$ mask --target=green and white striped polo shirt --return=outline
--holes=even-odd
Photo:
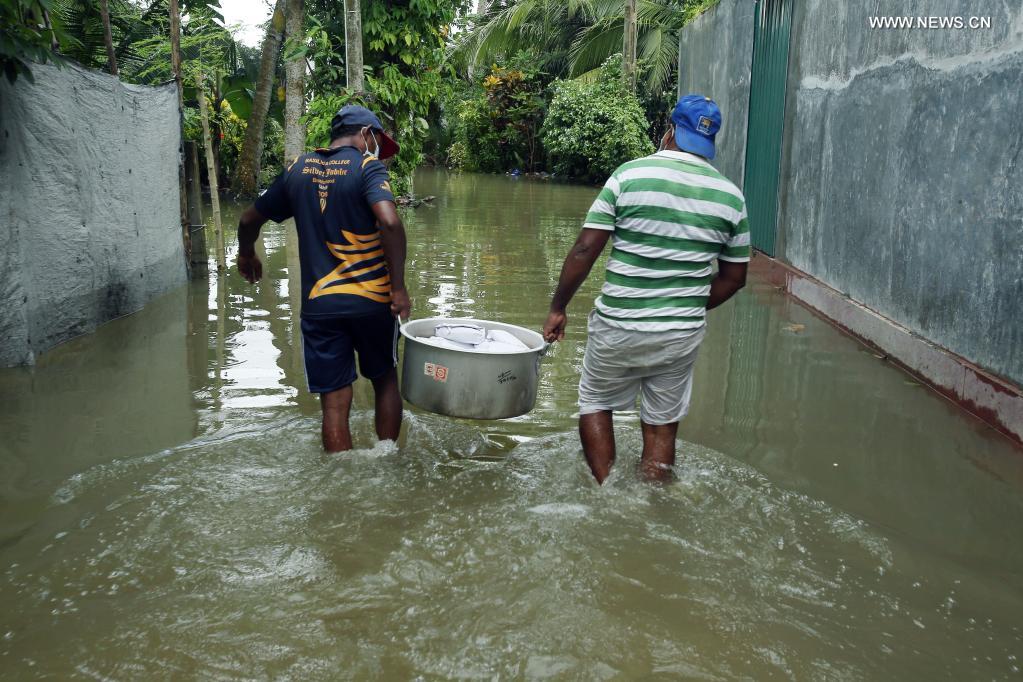
[[[623,164],[609,178],[588,213],[583,227],[613,231],[613,248],[607,264],[605,284],[595,304],[598,314],[615,327],[641,331],[698,330],[704,326],[714,258],[733,262],[750,261],[750,237],[744,197],[739,189],[702,158],[685,152],[664,151]]]

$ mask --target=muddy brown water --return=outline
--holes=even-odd
[[[644,485],[634,470],[640,433],[635,413],[618,417],[620,462],[604,489],[591,483],[575,434],[575,389],[583,353],[584,319],[601,280],[594,274],[571,306],[569,336],[545,361],[537,408],[521,418],[497,422],[457,421],[411,409],[397,447],[373,443],[370,392],[359,382],[353,419],[357,451],[325,457],[318,443],[318,403],[306,393],[296,330],[297,281],[288,228],[270,225],[265,233],[265,281],[252,288],[234,272],[194,282],[133,315],[46,353],[35,368],[0,370],[0,677],[7,679],[250,679],[1019,679],[1023,665],[1023,456],[995,433],[847,338],[765,283],[754,281],[736,300],[713,312],[697,368],[693,410],[682,426],[676,484]],[[409,281],[417,315],[474,316],[538,328],[559,267],[595,189],[432,171],[419,174],[416,190],[439,198],[409,215]],[[227,205],[225,223],[234,224],[239,207]]]

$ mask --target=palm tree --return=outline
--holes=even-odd
[[[112,70],[110,52],[112,47],[117,73],[127,82],[148,84],[168,81],[171,76],[168,19],[171,13],[168,0],[98,0],[46,0],[54,26],[62,35],[60,50],[62,54],[90,68]],[[188,19],[181,25],[182,59],[189,60],[189,34],[201,33],[207,36],[217,32],[229,40],[231,35],[214,21],[222,22],[218,0],[180,0],[180,14]]]
[[[455,47],[456,54],[466,61],[470,70],[488,66],[521,50],[532,50],[538,55],[544,69],[553,75],[570,78],[592,78],[606,58],[623,49],[626,0],[510,0],[505,6],[492,8],[461,34]],[[636,43],[637,56],[644,67],[643,87],[648,92],[659,91],[672,81],[677,67],[679,29],[714,4],[718,0],[635,0],[638,33]]]
[[[491,64],[505,59],[522,50],[532,51],[537,57],[540,69],[557,76],[567,76],[571,66],[569,51],[574,37],[593,22],[595,0],[511,0],[505,4],[494,4],[480,14],[467,30],[458,34],[454,48],[454,57],[465,64],[468,75],[489,68]]]
[[[118,72],[115,50],[113,44],[108,0],[100,0],[100,10],[104,33],[104,42],[107,54],[108,64],[108,69],[111,74],[116,76]]]
[[[251,114],[248,119],[245,139],[239,155],[238,163],[233,181],[233,187],[236,192],[243,195],[254,195],[256,191],[264,140],[264,130],[272,92],[278,54],[284,29],[284,0],[277,0],[263,43],[258,81],[256,85]]]
[[[636,46],[638,59],[645,68],[643,86],[647,92],[656,92],[670,87],[675,79],[678,60],[678,33],[688,23],[715,4],[719,0],[636,0],[636,16],[638,31]],[[623,0],[606,0],[595,4],[594,22],[575,37],[572,46],[572,77],[586,76],[597,70],[607,57],[617,51],[617,47],[623,44],[624,32]]]

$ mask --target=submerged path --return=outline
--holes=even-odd
[[[297,264],[288,260],[288,230],[269,226],[264,283],[251,288],[234,273],[197,283],[43,356],[38,367],[0,372],[0,678],[272,677],[297,679],[483,677],[598,679],[664,676],[717,679],[784,677],[853,679],[1018,678],[1023,662],[1023,458],[1002,438],[764,283],[754,281],[737,300],[713,312],[698,364],[692,413],[683,424],[678,484],[644,485],[632,469],[640,439],[636,415],[620,417],[620,463],[605,489],[592,485],[574,434],[575,388],[582,356],[586,307],[600,286],[595,274],[575,300],[568,339],[546,360],[537,410],[503,422],[462,422],[412,411],[399,447],[373,446],[370,392],[360,381],[353,418],[358,452],[331,458],[319,452],[317,402],[305,392],[296,329]],[[416,314],[483,316],[535,328],[543,321],[552,284],[594,190],[493,177],[423,172],[416,190],[439,198],[410,216],[409,282]]]

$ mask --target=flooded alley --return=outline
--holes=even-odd
[[[585,317],[602,281],[596,268],[569,310],[568,336],[545,358],[536,410],[499,423],[454,420],[408,408],[399,444],[375,444],[370,386],[358,382],[352,420],[356,452],[327,456],[320,449],[318,400],[305,390],[298,325],[298,264],[289,227],[267,224],[263,281],[252,287],[234,271],[195,280],[131,315],[44,353],[35,368],[0,369],[0,678],[491,679],[1020,679],[1023,664],[1023,457],[1010,442],[762,281],[753,280],[735,300],[713,311],[697,365],[692,410],[681,426],[677,483],[647,485],[635,470],[641,440],[637,414],[617,416],[619,460],[606,486],[596,487],[582,458],[576,428],[576,391],[585,340]],[[413,317],[468,316],[539,329],[564,255],[573,243],[595,188],[425,169],[416,176],[416,193],[438,199],[406,214]],[[242,207],[227,204],[224,225],[233,226]]]

